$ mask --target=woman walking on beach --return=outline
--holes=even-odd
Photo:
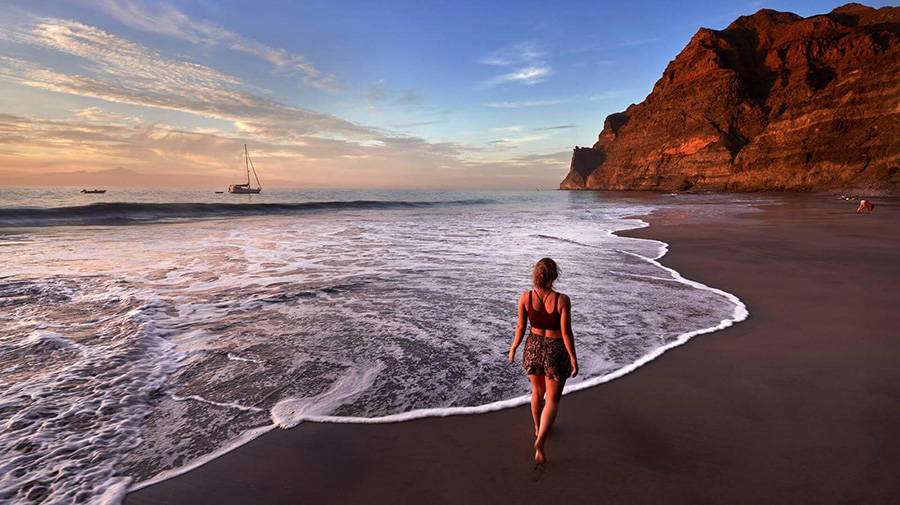
[[[535,462],[539,465],[545,464],[544,443],[556,417],[563,389],[567,378],[576,376],[578,368],[574,342],[571,326],[571,306],[569,296],[553,291],[553,283],[558,277],[559,271],[555,262],[549,258],[543,258],[534,266],[533,279],[534,289],[521,294],[518,304],[518,321],[515,337],[509,353],[509,361],[514,362],[515,353],[525,334],[527,323],[531,322],[531,330],[525,344],[523,366],[532,384],[531,406],[535,429]]]

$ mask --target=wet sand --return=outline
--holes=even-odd
[[[671,251],[661,261],[687,277],[738,295],[749,307],[750,319],[723,331],[697,337],[629,375],[598,387],[565,396],[546,452],[551,461],[546,472],[533,484],[531,468],[533,429],[528,406],[482,415],[426,419],[387,425],[304,424],[289,430],[275,430],[189,473],[130,494],[125,503],[449,503],[691,503],[897,503],[900,498],[900,281],[900,202],[881,200],[872,215],[855,215],[855,204],[821,196],[786,197],[787,205],[766,207],[763,211],[700,217],[674,211],[648,218],[653,226],[624,235],[667,241]]]

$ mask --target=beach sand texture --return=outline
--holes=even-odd
[[[762,212],[700,218],[670,214],[650,216],[651,227],[624,234],[669,242],[670,251],[660,262],[690,278],[735,294],[749,306],[750,319],[721,332],[701,336],[614,382],[565,396],[548,448],[548,471],[532,484],[532,424],[527,406],[487,414],[426,419],[385,425],[302,424],[290,430],[275,430],[191,472],[130,494],[125,504],[171,503],[695,503],[897,503],[900,490],[900,337],[897,308],[900,304],[900,201],[881,200],[874,214],[854,214],[855,205],[823,196],[795,196]]]

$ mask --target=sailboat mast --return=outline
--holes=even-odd
[[[245,143],[245,164],[247,176],[247,184],[249,187],[250,181],[250,173],[249,160],[249,156],[247,148],[247,146]]]
[[[252,158],[251,160],[248,153],[247,157],[250,167],[253,171],[254,176],[257,182],[257,186],[260,190],[261,188],[261,184],[258,178],[258,175],[256,171],[255,172],[255,167],[252,162]]]

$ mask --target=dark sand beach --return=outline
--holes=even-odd
[[[661,261],[686,277],[734,293],[749,306],[750,319],[723,331],[698,337],[621,379],[565,397],[547,451],[550,462],[546,474],[532,484],[532,426],[528,406],[481,415],[435,418],[385,425],[304,424],[289,430],[275,430],[191,472],[128,495],[126,503],[664,503],[897,503],[900,495],[900,337],[897,308],[900,304],[900,203],[881,199],[873,215],[854,215],[856,204],[822,196],[796,196],[761,211],[698,218],[673,212],[648,217],[653,226],[626,235],[667,241],[671,250]]]

